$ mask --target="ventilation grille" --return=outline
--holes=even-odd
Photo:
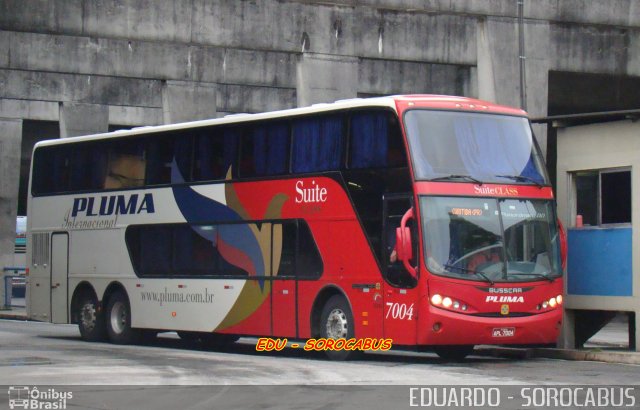
[[[43,265],[49,263],[50,238],[49,233],[33,233],[32,236],[32,265],[37,266]]]

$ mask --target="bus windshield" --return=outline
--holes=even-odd
[[[548,180],[537,145],[532,135],[528,120],[522,117],[481,113],[440,111],[415,109],[406,112],[404,119],[417,180],[445,180],[460,181],[475,180],[479,182],[502,183],[548,184]]]
[[[550,200],[450,197],[421,197],[420,201],[427,258],[427,266],[430,272],[438,275],[489,282],[507,282],[552,280],[562,274],[559,247],[559,237],[556,226],[553,204]]]

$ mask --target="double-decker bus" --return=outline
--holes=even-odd
[[[77,324],[84,340],[128,343],[161,331],[177,331],[181,337],[222,346],[242,336],[262,336],[295,339],[391,339],[394,347],[429,348],[445,358],[463,358],[478,344],[555,344],[562,321],[562,241],[549,180],[525,111],[478,100],[451,96],[411,95],[350,100],[261,114],[232,115],[224,118],[41,142],[34,148],[28,207],[28,315],[35,320]],[[346,359],[353,350],[327,351],[331,358]]]

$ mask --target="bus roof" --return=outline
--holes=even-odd
[[[478,111],[520,116],[527,116],[526,112],[516,108],[499,105],[486,101],[465,97],[442,95],[400,95],[366,98],[357,98],[341,100],[331,103],[320,103],[305,107],[251,114],[247,113],[232,114],[219,118],[163,125],[135,127],[129,130],[119,130],[111,132],[59,139],[46,140],[38,142],[34,148],[41,146],[79,142],[89,140],[115,138],[203,127],[218,125],[244,123],[256,121],[282,118],[356,108],[373,107],[387,107],[402,113],[405,109],[418,108],[424,108],[467,111]]]

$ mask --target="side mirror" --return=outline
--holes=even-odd
[[[402,261],[407,260],[413,259],[413,249],[410,228],[406,227],[400,227],[396,229],[396,252],[398,260]]]
[[[407,222],[414,217],[413,212],[413,207],[406,212],[401,221],[401,226],[396,229],[396,252],[398,260],[400,260],[407,271],[415,278],[417,278],[416,268],[411,265],[410,260],[413,259],[413,247],[410,228],[406,226]]]

